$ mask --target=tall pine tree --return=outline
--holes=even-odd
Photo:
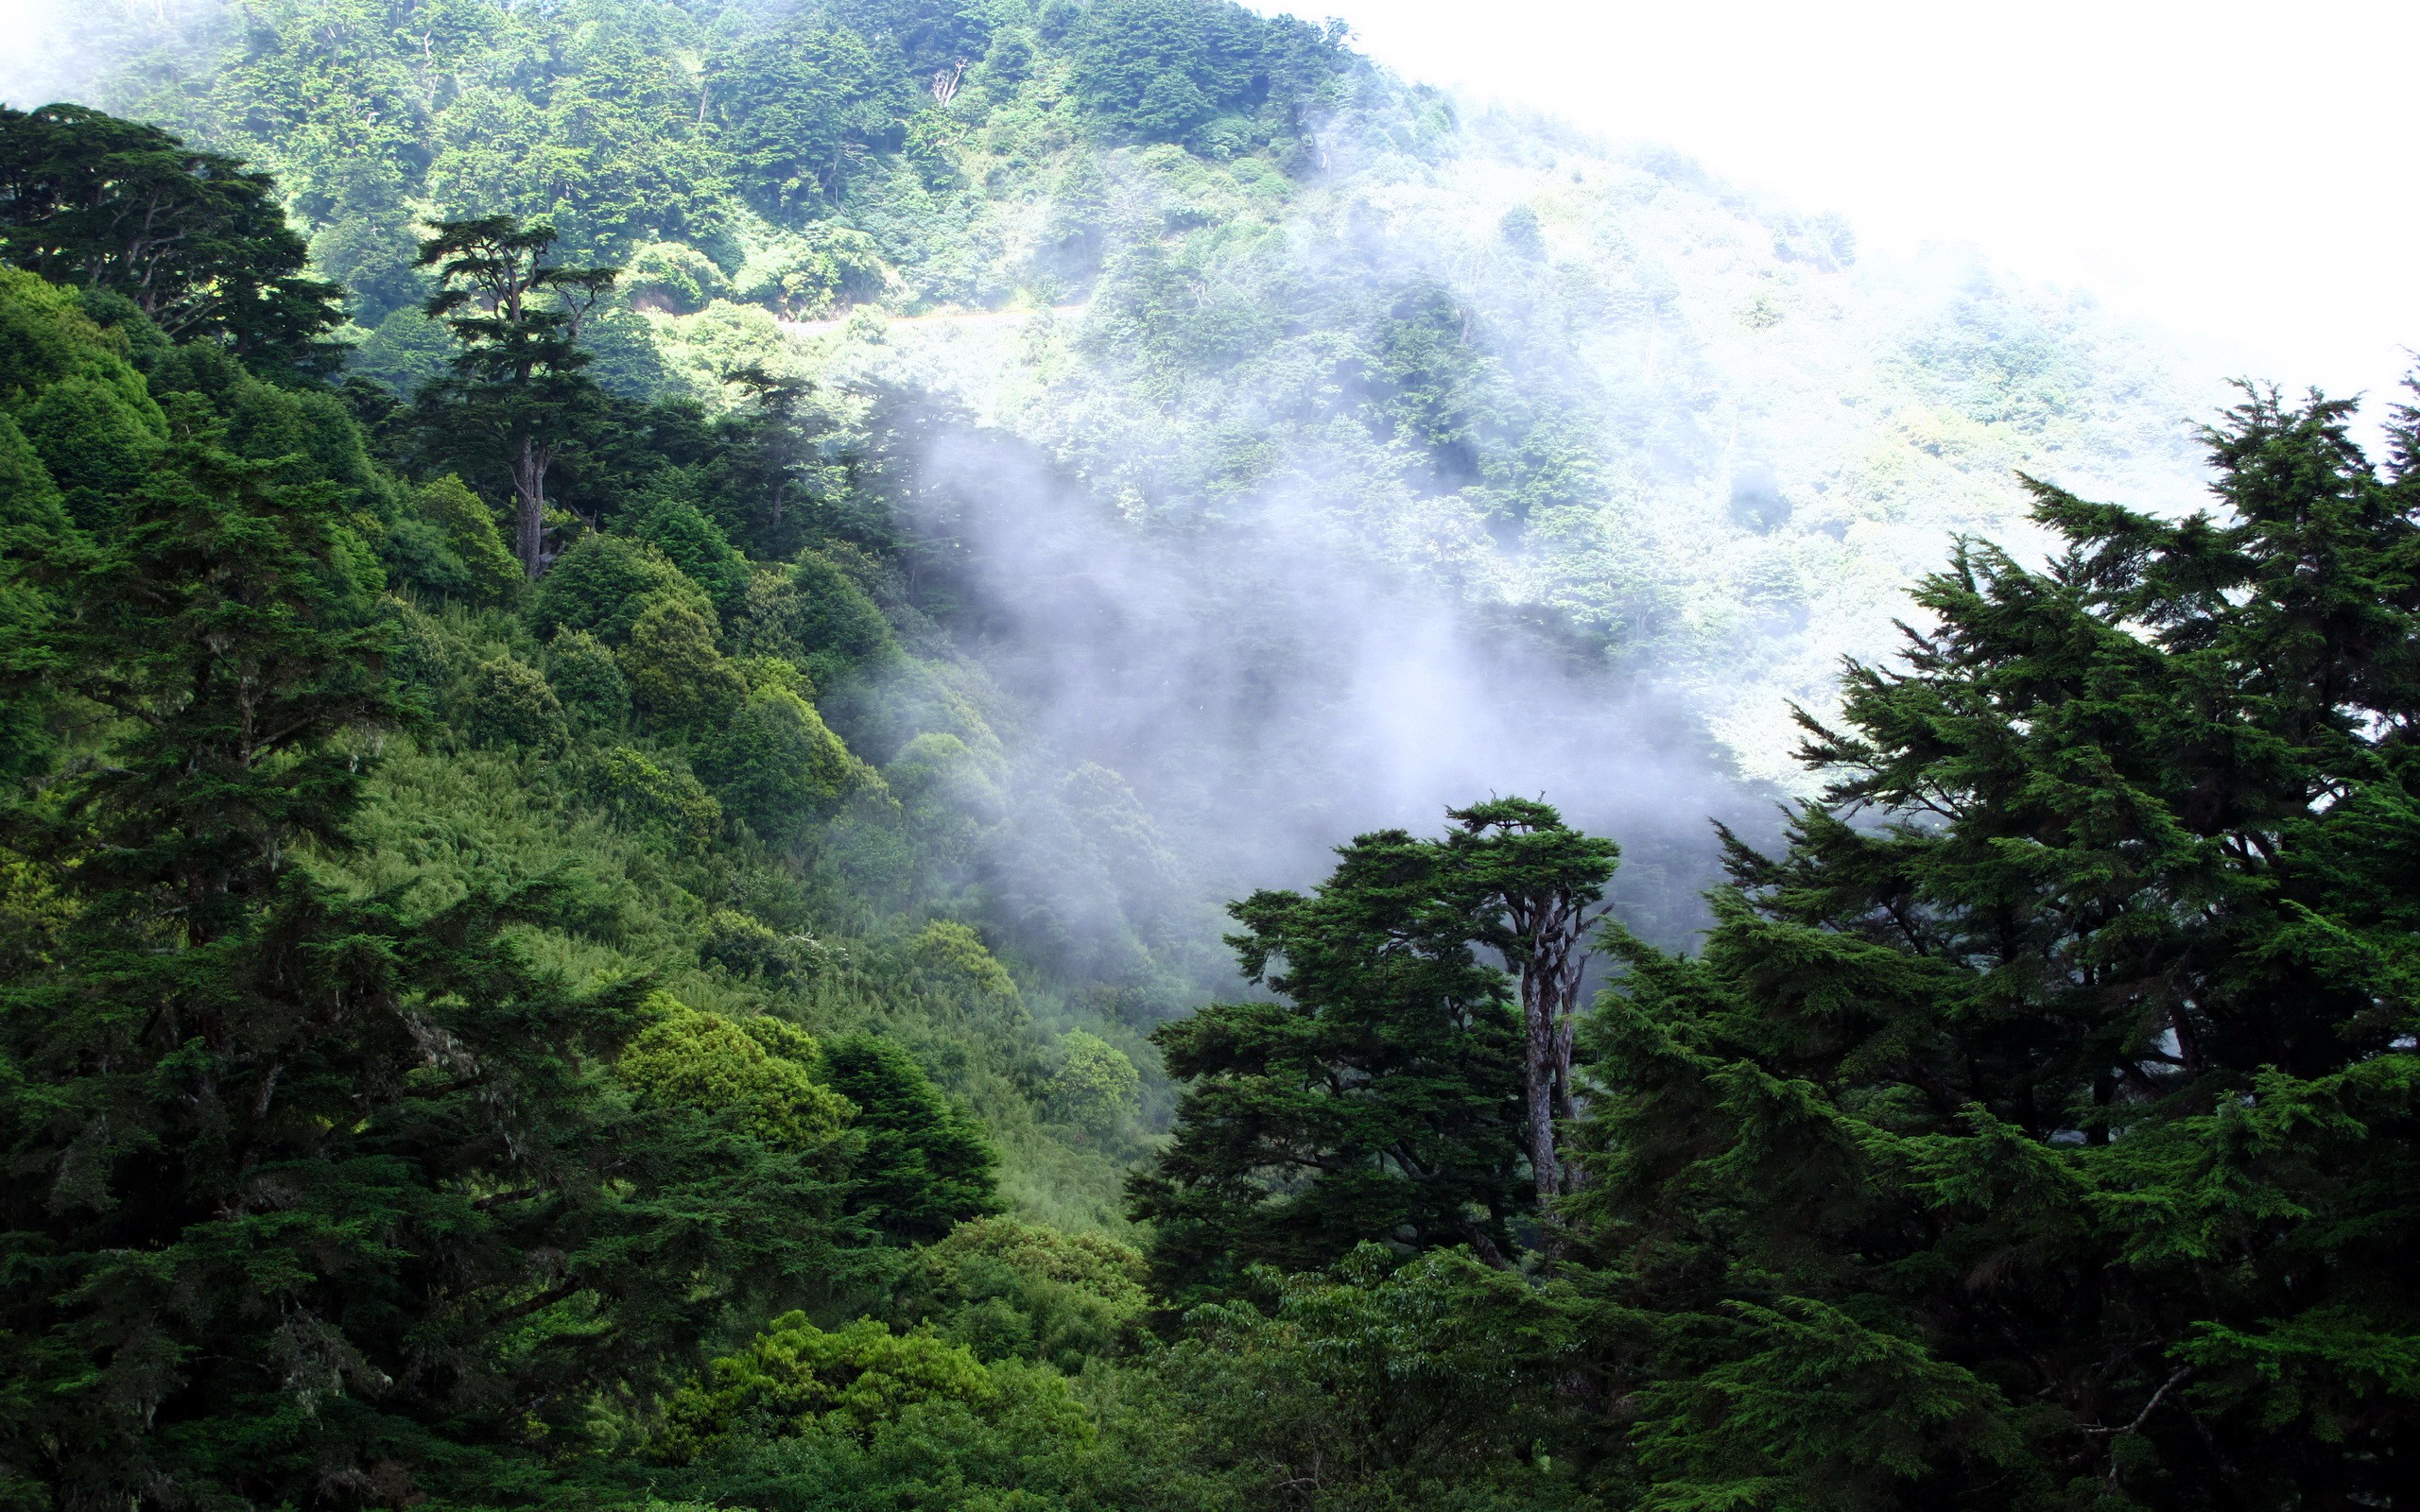
[[[2391,466],[2377,471],[2347,436],[2348,404],[2252,394],[2210,438],[2222,512],[2171,521],[2033,486],[2039,520],[2067,543],[2043,571],[1974,545],[1917,594],[1930,627],[1910,632],[1904,671],[1852,665],[1839,729],[1810,723],[1806,758],[1831,780],[1772,858],[1731,843],[1732,880],[1700,960],[1628,944],[1629,981],[1600,1020],[1592,1184],[1568,1205],[1597,1250],[1590,1282],[1619,1344],[1606,1364],[1661,1506],[2248,1508],[2407,1506],[2420,1479],[2420,1298],[2412,1285],[2420,1183],[2420,488],[2411,412],[2400,412]]]
[[[1526,1212],[1520,1022],[1499,973],[1473,954],[1471,915],[1450,904],[1444,847],[1393,830],[1361,836],[1341,850],[1334,874],[1310,894],[1265,890],[1232,907],[1244,931],[1232,938],[1246,974],[1286,1000],[1214,1005],[1154,1032],[1171,1074],[1188,1081],[1168,1149],[1130,1185],[1134,1213],[1155,1225],[1150,1259],[1170,1292],[1213,1295],[1233,1289],[1253,1263],[1303,1271],[1332,1263],[1368,1238],[1413,1249],[1464,1244],[1501,1262]]]

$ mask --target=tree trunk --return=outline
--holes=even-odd
[[[1529,1156],[1531,1160],[1543,1248],[1550,1259],[1560,1259],[1563,1247],[1560,1225],[1550,1207],[1562,1191],[1562,1171],[1555,1132],[1556,1028],[1550,994],[1543,990],[1535,966],[1520,973],[1519,984],[1526,1035],[1524,1064]]]
[[[1549,1261],[1561,1259],[1564,1246],[1561,1222],[1551,1210],[1554,1200],[1578,1189],[1581,1172],[1561,1157],[1558,1128],[1577,1115],[1573,1080],[1576,1020],[1588,919],[1583,903],[1574,898],[1560,898],[1528,912],[1529,953],[1518,978],[1526,1035],[1525,1075],[1528,1108],[1528,1137],[1539,1211],[1542,1246]]]
[[[527,578],[534,581],[544,572],[544,479],[552,449],[541,446],[534,438],[523,437],[511,467],[515,499],[515,548]]]

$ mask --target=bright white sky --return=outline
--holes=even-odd
[[[2153,318],[2239,372],[2386,399],[2420,347],[2420,198],[2411,180],[2413,77],[2420,72],[2420,7],[2410,0],[2332,0],[2305,9],[2266,0],[1261,0],[1259,9],[1343,15],[1361,48],[1404,76],[1554,113],[1618,139],[1652,139],[1691,154],[1723,179],[1772,192],[1804,211],[1843,213],[1867,249],[1908,250],[1928,241],[1970,241],[2010,271],[2089,289],[2111,306]]]

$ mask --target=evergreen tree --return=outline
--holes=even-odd
[[[1501,1258],[1523,1203],[1520,1028],[1500,974],[1473,956],[1470,914],[1440,903],[1451,885],[1439,845],[1393,830],[1361,836],[1341,850],[1335,872],[1312,893],[1260,891],[1231,909],[1245,930],[1232,938],[1246,975],[1289,1001],[1212,1005],[1154,1032],[1171,1074],[1187,1082],[1168,1149],[1130,1185],[1134,1216],[1153,1223],[1154,1271],[1174,1295],[1231,1290],[1253,1263],[1304,1271],[1333,1263],[1367,1238],[1416,1247],[1468,1243],[1489,1257]]]
[[[404,1504],[433,1493],[487,1495],[549,1435],[579,1427],[591,1398],[686,1366],[703,1330],[752,1297],[759,1310],[812,1297],[837,1274],[828,1237],[833,1190],[820,1159],[688,1106],[634,1105],[607,1064],[645,1018],[636,983],[578,995],[516,944],[516,928],[577,917],[562,886],[361,892],[323,874],[345,857],[378,749],[410,720],[382,665],[393,638],[374,563],[337,489],[288,480],[298,463],[248,461],[226,450],[227,421],[191,391],[166,394],[174,434],[108,531],[12,530],[8,585],[32,594],[0,617],[0,691],[12,708],[40,691],[57,713],[47,772],[0,805],[0,919],[9,971],[0,991],[0,1486],[43,1505]],[[0,284],[0,326],[21,297]],[[97,331],[61,328],[103,352]]]
[[[1627,944],[1628,985],[1603,1010],[1591,1184],[1569,1206],[1596,1246],[1617,1348],[1609,1366],[1663,1505],[2263,1508],[2408,1505],[2420,1469],[2420,1303],[2411,1283],[2420,1166],[2413,926],[2419,920],[2420,488],[2412,412],[2399,412],[2393,465],[2377,472],[2346,435],[2350,404],[2253,394],[2210,438],[2223,513],[2163,520],[2033,484],[2039,520],[2067,543],[2045,571],[1974,545],[1917,594],[1936,627],[1910,632],[1905,671],[1851,666],[1841,728],[1809,725],[1806,758],[1832,779],[1774,858],[1731,841],[1732,878],[1702,960]]]
[[[247,170],[240,160],[187,148],[171,133],[80,106],[56,103],[28,112],[0,107],[0,255],[48,279],[124,295],[173,339],[216,336],[250,364],[273,368],[323,366],[328,353],[319,339],[343,320],[337,286],[304,277],[307,246],[288,225],[268,175]]]
[[[603,404],[603,393],[583,370],[592,358],[579,344],[582,322],[618,276],[617,268],[571,268],[547,260],[555,231],[503,215],[440,223],[422,244],[416,266],[434,268],[444,286],[425,305],[428,317],[444,320],[462,345],[450,375],[428,384],[418,397],[429,450],[503,475],[513,492],[514,550],[527,577],[538,578],[547,566],[546,476],[577,427]]]
[[[1594,927],[1603,914],[1601,897],[1618,858],[1617,845],[1570,829],[1552,807],[1533,799],[1500,799],[1449,813],[1454,828],[1440,849],[1439,863],[1448,908],[1466,920],[1472,941],[1495,949],[1516,982],[1522,1015],[1526,1150],[1550,1253],[1560,1249],[1560,1226],[1554,1222],[1552,1200],[1572,1191],[1580,1172],[1563,1154],[1564,1128],[1575,1115],[1574,1046],[1581,987]]]
[[[998,1157],[979,1125],[939,1091],[905,1049],[886,1040],[866,1037],[841,1040],[830,1047],[825,1057],[825,1081],[857,1108],[852,1125],[865,1140],[851,1167],[852,1211],[892,1241],[912,1244],[941,1239],[959,1221],[1000,1211],[994,1181]]]

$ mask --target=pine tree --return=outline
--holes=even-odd
[[[959,1221],[1000,1211],[994,1185],[998,1157],[979,1124],[939,1091],[904,1048],[871,1037],[839,1040],[826,1053],[825,1079],[857,1109],[852,1125],[863,1141],[851,1167],[850,1211],[894,1242],[912,1244],[941,1239]]]
[[[1153,1033],[1171,1074],[1187,1082],[1168,1149],[1129,1186],[1134,1215],[1153,1223],[1152,1265],[1172,1295],[1231,1291],[1253,1263],[1303,1271],[1334,1263],[1367,1238],[1421,1248],[1464,1243],[1501,1260],[1523,1211],[1520,1027],[1498,973],[1473,956],[1470,915],[1440,904],[1449,886],[1439,844],[1392,830],[1361,836],[1343,849],[1332,876],[1310,894],[1263,890],[1232,908],[1244,932],[1232,937],[1245,974],[1288,1001],[1212,1005]]]
[[[9,615],[0,616],[0,696],[47,695],[56,732],[39,777],[0,804],[0,916],[9,972],[0,989],[0,1487],[48,1505],[403,1504],[428,1494],[480,1494],[547,1435],[579,1425],[592,1396],[680,1372],[728,1309],[811,1300],[838,1274],[830,1240],[837,1194],[821,1155],[768,1141],[706,1110],[633,1099],[611,1074],[612,1057],[647,1021],[637,982],[579,994],[525,953],[515,931],[578,917],[577,899],[557,884],[423,901],[410,890],[365,894],[330,881],[380,750],[411,723],[382,666],[390,633],[376,568],[337,489],[286,481],[293,464],[237,458],[200,395],[166,395],[175,433],[105,535],[58,528],[11,531]]]
[[[2407,1506],[2420,1474],[2420,1302],[2411,1282],[2420,1171],[2413,924],[2419,922],[2420,503],[2412,413],[2400,412],[2393,465],[2377,472],[2347,436],[2350,404],[2253,393],[2210,438],[2221,513],[2163,520],[2032,484],[2039,518],[2067,543],[2044,571],[1975,544],[1917,594],[1933,625],[1909,633],[1904,671],[1852,665],[1839,729],[1809,722],[1806,758],[1831,780],[1774,857],[1730,840],[1731,882],[1700,960],[1625,945],[1631,976],[1601,1018],[1592,1185],[1568,1203],[1601,1266],[1592,1279],[1617,1347],[1607,1362],[1661,1505],[2252,1507]]]
[[[547,563],[545,513],[547,474],[576,426],[603,404],[604,394],[583,370],[592,356],[579,345],[581,324],[618,276],[618,268],[572,268],[546,260],[557,234],[546,225],[524,226],[511,215],[441,222],[421,247],[416,266],[435,269],[443,286],[425,305],[428,317],[444,320],[462,345],[450,375],[431,383],[419,396],[424,430],[433,452],[502,472],[514,494],[514,550],[528,578],[540,577]]]
[[[179,341],[207,336],[223,340],[246,362],[265,368],[324,368],[331,354],[320,338],[344,319],[337,285],[304,277],[307,245],[288,225],[268,175],[247,170],[240,160],[187,148],[176,135],[85,107],[56,103],[28,112],[0,108],[0,255],[52,281],[108,290],[131,300],[162,331]]]
[[[1549,1253],[1562,1247],[1552,1202],[1574,1189],[1581,1172],[1564,1154],[1564,1128],[1575,1116],[1574,1044],[1582,983],[1596,925],[1604,915],[1601,898],[1618,859],[1618,846],[1568,828],[1552,807],[1534,799],[1500,799],[1448,813],[1454,827],[1439,850],[1445,908],[1463,920],[1473,942],[1495,949],[1515,980],[1522,1013],[1526,1148]]]

